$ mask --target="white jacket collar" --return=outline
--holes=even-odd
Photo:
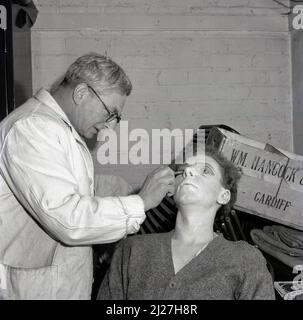
[[[66,114],[56,101],[48,91],[42,88],[36,93],[35,98],[41,102],[46,105],[58,114],[59,117],[70,126],[73,127],[71,123]]]
[[[48,91],[42,88],[36,93],[35,98],[50,108],[69,126],[75,138],[79,141],[86,146],[86,144],[82,137],[80,136],[71,123],[66,114],[56,101]]]

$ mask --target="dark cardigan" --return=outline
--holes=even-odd
[[[227,240],[221,235],[215,238],[198,256],[194,258],[175,275],[171,249],[171,232],[167,233],[133,236],[120,242],[114,254],[110,268],[100,288],[98,298],[102,300],[115,299],[156,300],[174,299],[183,300],[190,299],[194,300],[223,299],[229,300],[240,299],[244,300],[257,299],[275,299],[272,277],[266,267],[266,262],[260,251],[244,241],[232,242]]]

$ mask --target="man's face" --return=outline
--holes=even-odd
[[[219,164],[212,158],[206,155],[202,154],[185,159],[187,160],[183,175],[178,176],[176,179],[176,191],[174,197],[177,204],[184,205],[199,205],[204,208],[209,208],[227,203],[229,201],[230,193],[222,185],[222,176]],[[226,197],[228,195],[228,200],[226,203]]]
[[[117,124],[117,120],[115,119],[109,122],[105,122],[109,116],[109,114],[106,108],[111,112],[115,112],[119,115],[121,115],[123,109],[126,101],[126,95],[122,95],[116,92],[113,92],[102,95],[101,93],[94,88],[95,92],[91,91],[89,87],[87,87],[87,93],[85,97],[81,102],[81,103],[74,108],[73,120],[72,122],[79,134],[87,139],[91,139],[95,135],[97,135],[99,131],[103,129],[108,128],[114,129]],[[98,98],[96,94],[102,99],[102,101]]]

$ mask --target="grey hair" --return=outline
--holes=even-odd
[[[129,96],[132,89],[132,85],[129,78],[121,67],[109,57],[92,52],[92,53],[86,54],[78,58],[75,62],[71,64],[66,73],[61,85],[69,85],[74,86],[80,83],[85,83],[97,89],[104,91],[116,91],[123,95]]]

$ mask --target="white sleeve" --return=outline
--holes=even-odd
[[[136,232],[145,218],[144,205],[143,201],[137,194],[125,197],[93,197],[80,194],[77,180],[73,174],[64,143],[60,139],[60,132],[65,130],[52,121],[32,117],[28,119],[19,120],[10,131],[2,147],[1,153],[0,170],[3,177],[19,202],[39,223],[45,231],[64,243],[70,245],[84,245],[114,242],[122,238],[128,234]]]
[[[102,197],[111,196],[126,196],[130,195],[134,193],[134,191],[131,185],[127,183],[124,179],[118,176],[111,175],[107,174],[95,174],[94,180],[95,182],[95,195],[98,196]]]

